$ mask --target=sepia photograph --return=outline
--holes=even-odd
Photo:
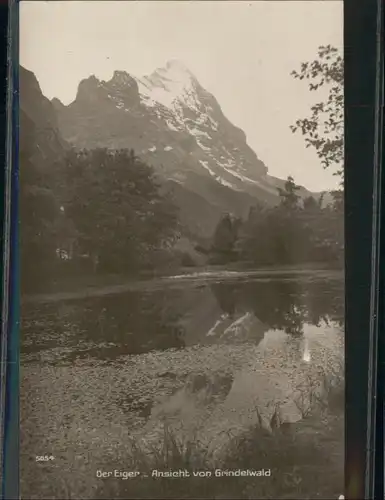
[[[344,491],[345,362],[344,357],[344,188],[343,1],[20,1],[19,126],[19,180],[21,313],[20,348],[20,494],[23,499],[147,500],[188,499],[339,499]]]

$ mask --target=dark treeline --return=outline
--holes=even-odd
[[[89,151],[68,150],[64,157],[43,168],[28,156],[29,148],[21,148],[20,157],[22,172],[20,186],[21,234],[21,273],[23,291],[29,291],[46,288],[54,281],[61,283],[67,279],[103,275],[132,275],[147,271],[174,272],[177,268],[196,265],[191,255],[175,250],[175,244],[184,231],[179,222],[178,211],[170,192],[165,192],[157,181],[153,169],[136,156],[133,151],[100,149]],[[255,206],[245,221],[226,214],[220,221],[209,244],[208,264],[227,264],[240,261],[253,266],[299,264],[307,262],[323,262],[329,265],[342,262],[343,246],[343,208],[336,197],[335,205],[323,207],[322,202],[311,197],[302,201],[297,194],[298,188],[289,176],[284,189],[279,190],[280,202],[276,207]]]
[[[343,204],[340,192],[333,194],[334,202],[330,205],[324,206],[322,195],[318,200],[311,196],[303,200],[296,194],[299,189],[291,176],[286,181],[284,189],[279,189],[280,203],[274,208],[257,205],[250,210],[247,220],[243,221],[228,214],[223,217],[216,228],[210,252],[210,259],[212,263],[223,264],[236,261],[246,262],[255,265],[291,265],[307,263],[324,263],[330,265],[342,265],[343,259],[344,236],[343,231]]]
[[[136,157],[133,151],[100,149],[91,151],[77,151],[69,150],[65,156],[47,169],[37,168],[27,155],[28,151],[22,151],[20,159],[22,173],[20,186],[21,234],[21,259],[23,287],[28,290],[33,289],[42,282],[71,275],[102,273],[128,273],[160,264],[169,257],[168,251],[178,237],[178,211],[169,196],[162,194],[152,168]]]

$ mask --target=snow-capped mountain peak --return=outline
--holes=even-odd
[[[158,104],[162,105],[174,111],[176,102],[188,102],[195,93],[197,82],[194,76],[191,72],[182,62],[175,60],[170,60],[164,67],[156,69],[151,75],[136,79],[143,103],[148,107],[152,107]]]
[[[191,71],[187,67],[184,63],[176,59],[172,59],[167,62],[165,67],[157,70],[164,74],[165,77],[175,81],[176,80],[183,81],[188,81],[192,79],[195,80],[195,77]]]

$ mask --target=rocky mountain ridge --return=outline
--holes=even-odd
[[[153,167],[164,188],[170,191],[180,209],[181,221],[191,234],[210,237],[222,214],[228,212],[240,217],[246,217],[251,207],[258,202],[273,205],[278,202],[277,186],[282,188],[284,181],[268,175],[267,167],[247,144],[245,133],[227,119],[215,97],[202,87],[193,74],[179,61],[171,61],[144,78],[136,78],[123,71],[116,71],[108,82],[92,76],[80,82],[75,100],[66,107],[56,97],[50,102],[42,93],[34,74],[21,68],[21,109],[26,111],[36,130],[36,137],[43,134],[46,142],[52,143],[52,151],[65,148],[68,144],[77,148],[91,148],[103,147],[115,149],[124,148],[132,149],[145,161]],[[307,197],[310,193],[302,188],[301,194]]]

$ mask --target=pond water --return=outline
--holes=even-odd
[[[235,458],[228,435],[242,439],[257,427],[264,429],[268,440],[276,427],[301,426],[302,437],[313,432],[316,427],[339,457],[338,465],[332,461],[333,475],[338,474],[338,486],[323,495],[341,494],[342,476],[343,433],[331,425],[329,436],[325,430],[331,420],[325,420],[325,404],[314,414],[313,403],[323,401],[335,404],[329,414],[343,418],[343,390],[333,401],[333,390],[343,385],[344,291],[342,279],[335,277],[262,278],[245,273],[225,275],[199,275],[170,279],[160,284],[155,282],[124,293],[73,300],[24,304],[22,310],[22,385],[21,389],[22,433],[22,483],[33,489],[34,498],[107,498],[112,495],[117,498],[156,498],[141,488],[129,496],[126,483],[119,481],[109,489],[95,477],[97,467],[121,466],[131,460],[128,449],[133,439],[145,452],[164,443],[166,426],[178,442],[184,443],[199,439],[202,447],[210,453],[212,464]],[[55,453],[55,462],[39,473],[29,457],[42,453],[36,447]],[[157,488],[157,498],[191,498],[174,489],[165,491]],[[242,498],[273,498],[267,493],[258,493],[247,484]],[[273,494],[286,499],[293,491],[281,485]],[[308,484],[300,498],[321,498]],[[214,491],[209,498],[222,498],[227,492]],[[288,465],[282,457],[282,470]],[[65,490],[70,483],[71,497]]]
[[[69,360],[87,356],[105,360],[114,359],[120,356],[172,349],[180,349],[194,345],[206,345],[214,343],[251,342],[257,345],[269,330],[281,330],[296,339],[304,333],[304,324],[321,328],[321,323],[330,322],[343,326],[344,310],[344,293],[342,280],[283,279],[238,279],[214,282],[199,278],[179,280],[161,287],[149,287],[149,289],[80,300],[24,305],[22,312],[22,354],[25,362],[56,352]],[[232,335],[231,326],[249,320],[253,318],[252,327],[245,327],[242,338]]]

